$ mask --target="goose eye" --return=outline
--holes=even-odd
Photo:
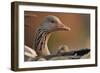
[[[51,23],[55,23],[54,19],[53,21],[52,19]]]

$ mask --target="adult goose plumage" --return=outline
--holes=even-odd
[[[58,17],[51,15],[47,16],[46,16],[40,24],[36,30],[35,33],[34,42],[33,40],[34,44],[33,42],[33,48],[36,52],[38,56],[45,56],[50,55],[50,52],[47,45],[48,40],[52,32],[59,31],[69,31],[70,29],[70,28],[65,26],[60,20]]]
[[[85,58],[89,55],[90,55],[89,51],[90,53],[90,49],[82,49],[74,51],[69,51],[69,49],[67,45],[63,45],[59,47],[59,52],[58,50],[57,54],[53,55],[51,55],[47,45],[48,41],[49,38],[52,33],[52,32],[59,31],[69,31],[70,29],[70,28],[65,26],[60,20],[58,17],[51,15],[45,17],[37,28],[35,32],[33,43],[33,47],[31,48],[27,46],[25,46],[25,56],[27,56],[31,59],[28,59],[32,61],[32,58],[34,61],[36,57],[36,60],[42,61],[45,60],[50,60],[48,59],[52,60],[55,59],[53,60],[58,59],[69,59],[71,58],[73,59],[82,58],[80,57]],[[62,57],[63,55],[65,57]],[[89,54],[87,54],[88,52]],[[60,55],[61,57],[59,57]],[[88,55],[85,55],[86,54]]]

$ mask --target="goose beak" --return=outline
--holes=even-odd
[[[63,24],[59,24],[57,27],[57,31],[58,30],[70,31],[71,29]]]

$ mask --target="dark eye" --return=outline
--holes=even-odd
[[[54,19],[53,21],[52,19],[51,23],[55,23]]]

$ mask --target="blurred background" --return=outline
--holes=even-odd
[[[38,12],[30,11],[26,11],[25,10],[24,15],[25,21],[24,19],[25,27],[24,33],[25,37],[25,43],[24,41],[25,45],[26,45],[32,48],[32,44],[34,36],[34,33],[36,29],[41,22],[44,17],[48,15],[52,15],[56,16],[67,26],[71,28],[71,31],[65,32],[67,31],[61,31],[52,33],[52,34],[48,42],[48,47],[50,51],[52,54],[55,53],[60,45],[66,45],[68,46],[70,50],[74,50],[84,48],[90,48],[90,16],[89,14],[85,14],[71,13],[63,13],[47,12]]]

